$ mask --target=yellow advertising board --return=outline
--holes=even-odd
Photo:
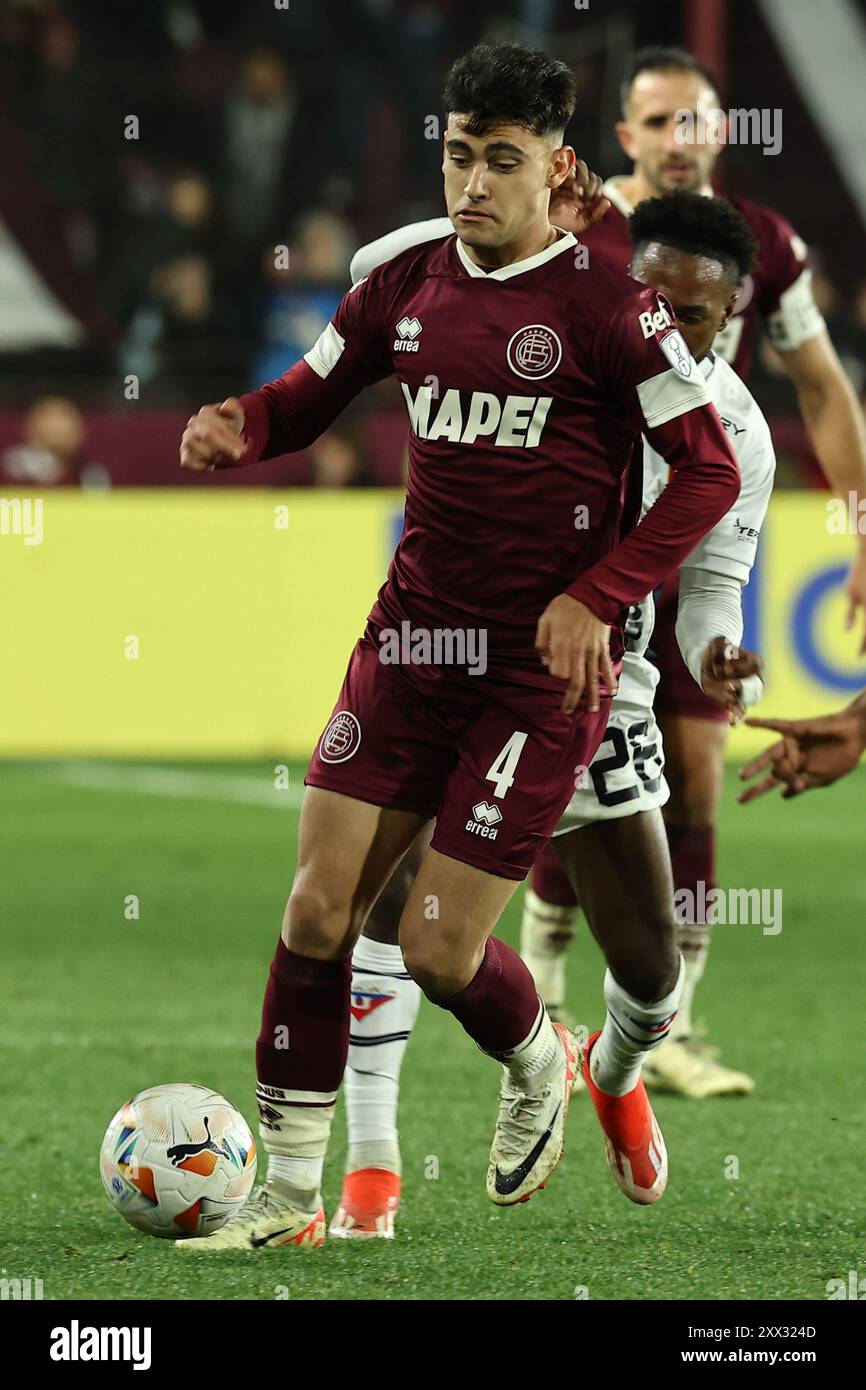
[[[334,492],[177,489],[87,494],[61,491],[27,499],[0,498],[0,756],[21,758],[98,756],[156,758],[307,757],[331,711],[348,659],[386,569],[398,533],[403,495],[397,491]],[[748,636],[767,659],[765,713],[795,715],[836,709],[866,684],[866,661],[856,657],[855,634],[843,632],[843,578],[855,541],[829,533],[823,496],[783,493],[772,502],[754,578],[747,591]],[[731,740],[733,757],[764,745],[766,735],[738,729]]]
[[[180,488],[175,491],[120,491],[99,496],[67,492],[44,495],[42,539],[33,545],[9,523],[0,539],[0,640],[3,717],[0,721],[0,753],[7,757],[115,756],[208,758],[308,755],[331,710],[354,642],[386,572],[394,518],[402,508],[402,493],[371,491],[345,496],[313,491],[277,492],[227,489],[203,494]]]
[[[763,531],[757,563],[743,597],[747,624],[743,643],[761,652],[766,665],[764,697],[754,712],[769,717],[795,717],[825,713],[849,703],[856,692],[866,688],[866,659],[857,655],[865,626],[861,610],[852,630],[845,630],[845,580],[856,546],[854,535],[834,533],[825,494],[792,492],[774,495]],[[750,755],[767,745],[766,733],[742,728],[733,731],[729,746],[730,756]]]

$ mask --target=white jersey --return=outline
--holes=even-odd
[[[605,736],[591,765],[582,776],[555,834],[559,835],[602,819],[613,819],[662,806],[668,799],[661,735],[654,718],[653,705],[659,672],[646,655],[654,624],[654,598],[650,595],[630,609],[625,627],[626,650]],[[772,490],[775,460],[769,426],[753,397],[731,366],[720,356],[710,354],[699,366],[707,382],[713,403],[722,419],[741,473],[741,491],[736,505],[706,535],[682,563],[681,570],[699,571],[710,581],[744,586],[748,581]],[[642,515],[654,504],[668,482],[668,464],[645,443]],[[725,629],[705,617],[697,636],[701,646]]]
[[[682,563],[681,568],[701,569],[737,580],[742,586],[748,582],[773,485],[775,459],[769,427],[755,399],[727,361],[712,352],[698,365],[709,386],[710,396],[722,420],[740,470],[741,490],[737,505],[719,521]],[[626,699],[633,700],[649,695],[650,704],[659,675],[653,666],[647,673],[644,657],[651,640],[655,614],[652,594],[630,609],[625,627],[626,650],[620,687],[626,686]],[[669,472],[666,462],[645,442],[643,454],[644,472],[641,517],[645,515],[666,486]]]

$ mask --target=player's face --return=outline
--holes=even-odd
[[[715,259],[695,255],[651,241],[647,244],[633,260],[631,271],[634,278],[660,292],[670,301],[680,330],[694,358],[699,362],[710,351],[716,334],[726,323],[736,298],[737,285],[733,284],[730,272]]]
[[[550,191],[565,181],[575,161],[574,150],[561,146],[555,137],[538,136],[517,125],[503,125],[476,136],[466,133],[467,114],[451,113],[445,135],[443,173],[447,209],[460,241],[481,253],[520,244],[535,228],[547,226]]]
[[[700,193],[708,184],[722,145],[697,142],[681,143],[676,139],[675,113],[684,110],[696,112],[701,108],[705,111],[718,107],[718,96],[698,74],[674,72],[644,72],[638,75],[632,86],[626,119],[618,123],[616,130],[623,148],[635,165],[635,172],[641,174],[658,195],[680,188]],[[703,122],[703,130],[712,130],[712,121]],[[696,133],[701,134],[701,124],[697,123]]]

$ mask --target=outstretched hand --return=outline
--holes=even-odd
[[[778,787],[782,788],[782,798],[787,799],[814,788],[828,786],[854,769],[866,748],[866,721],[863,709],[849,708],[828,716],[799,720],[747,719],[747,725],[772,730],[782,735],[781,739],[741,769],[739,778],[744,781],[763,772],[768,774],[739,794],[738,801],[744,804]]]

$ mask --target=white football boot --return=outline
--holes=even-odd
[[[565,1122],[577,1067],[577,1050],[573,1037],[562,1024],[553,1024],[562,1046],[549,1066],[525,1083],[525,1089],[519,1089],[508,1071],[504,1070],[500,1093],[500,1108],[491,1150],[487,1181],[487,1196],[497,1205],[506,1206],[525,1201],[535,1192],[544,1186],[563,1154]]]
[[[217,1231],[206,1237],[175,1241],[175,1246],[179,1251],[210,1254],[228,1250],[241,1251],[272,1250],[290,1247],[309,1250],[322,1246],[325,1241],[325,1213],[321,1207],[317,1213],[300,1212],[271,1188],[261,1184],[252,1194],[241,1210]]]
[[[718,1059],[718,1050],[708,1046],[695,1036],[688,1038],[668,1039],[652,1051],[643,1064],[642,1077],[647,1089],[660,1093],[679,1094],[691,1099],[701,1099],[727,1095],[748,1094],[754,1089],[754,1080],[746,1074],[727,1068]]]

